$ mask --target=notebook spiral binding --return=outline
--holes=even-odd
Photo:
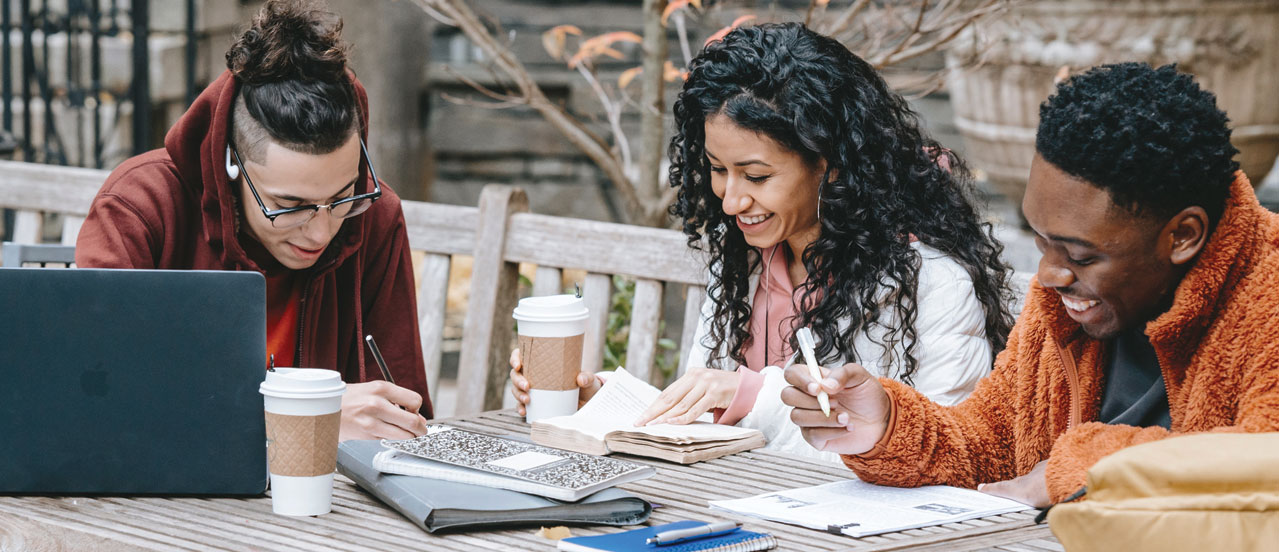
[[[777,540],[773,534],[761,534],[755,537],[731,543],[726,543],[711,547],[706,547],[704,543],[693,542],[672,546],[661,546],[654,548],[666,552],[754,552],[773,549],[777,546]]]

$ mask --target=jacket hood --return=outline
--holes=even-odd
[[[229,71],[225,71],[205,89],[165,136],[165,148],[180,174],[182,183],[192,197],[198,197],[204,232],[203,238],[220,258],[227,269],[245,269],[267,272],[282,270],[282,266],[253,237],[238,235],[237,213],[239,200],[226,172],[226,149],[229,141],[233,104],[241,82]],[[310,270],[320,272],[338,265],[341,261],[355,253],[363,239],[363,225],[345,223],[323,255]],[[360,136],[367,139],[368,125],[368,106],[367,93],[354,74],[349,73],[354,87],[361,125]],[[362,180],[355,193],[366,193],[374,188],[362,162],[361,170]]]

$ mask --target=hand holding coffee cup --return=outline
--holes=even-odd
[[[526,415],[526,406],[529,401],[528,392],[530,388],[528,379],[524,377],[520,351],[518,348],[512,351],[509,361],[511,367],[510,376],[512,383],[511,393],[517,399],[517,413],[522,416]],[[603,383],[598,375],[580,371],[575,381],[579,387],[578,402],[579,409],[599,391]]]
[[[521,299],[513,314],[517,324],[520,372],[527,381],[526,421],[531,422],[545,418],[571,414],[577,411],[579,395],[578,381],[581,367],[584,335],[589,312],[581,298],[573,295],[556,295]],[[520,386],[516,381],[517,393]]]
[[[276,368],[267,372],[265,381],[260,385],[260,392],[264,397],[268,459],[272,496],[272,509],[276,514],[299,516],[321,515],[330,511],[341,414],[340,406],[347,387],[336,371],[319,369]]]

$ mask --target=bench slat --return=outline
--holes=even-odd
[[[682,376],[687,370],[688,353],[691,349],[701,314],[701,309],[707,295],[705,287],[696,285],[687,285],[685,306],[679,353],[680,357],[677,376]]]
[[[418,284],[417,301],[420,337],[425,363],[425,373],[431,400],[433,405],[438,405],[439,391],[439,378],[442,362],[443,332],[446,314],[448,281],[451,259],[448,255],[434,254],[427,254],[424,259]]]
[[[16,212],[14,227],[14,234],[11,240],[7,240],[20,244],[36,244],[40,242],[42,226],[42,217],[39,212],[28,210],[20,210]]]
[[[582,372],[595,373],[602,369],[608,318],[610,309],[612,288],[612,279],[608,275],[593,273],[588,273],[585,279],[583,291],[583,298],[589,311],[589,316],[584,341]]]
[[[0,207],[64,213],[82,216],[86,215],[96,194],[107,178],[109,171],[9,161],[0,161]]]
[[[84,223],[85,217],[73,215],[68,215],[63,217],[63,227],[61,237],[61,244],[66,245],[75,246],[80,229]]]
[[[411,249],[450,255],[470,255],[474,253],[476,241],[476,230],[479,219],[479,209],[472,207],[439,204],[404,200],[402,204]]]
[[[662,282],[654,280],[638,279],[636,285],[628,339],[626,369],[639,378],[659,385],[662,377],[654,362],[659,329],[662,300]]]
[[[554,267],[544,266],[539,266],[536,271],[535,277],[533,281],[532,296],[538,296],[557,295],[563,293],[562,280],[562,273],[560,269]]]
[[[618,274],[650,279],[683,283],[704,284],[705,265],[687,246],[685,235],[677,231],[527,213],[512,215],[505,251],[506,260],[559,267],[574,268],[605,274]]]
[[[508,226],[512,213],[528,211],[528,200],[523,190],[506,186],[488,186],[481,194],[479,214],[480,222],[476,235],[470,293],[463,334],[463,345],[459,362],[457,414],[467,414],[500,408],[505,381],[508,377],[508,360],[513,337],[513,324],[508,323],[517,300],[518,264],[504,260],[502,253],[510,233]]]

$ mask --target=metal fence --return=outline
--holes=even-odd
[[[149,0],[0,0],[0,158],[52,164],[100,168],[157,146],[151,94]],[[186,0],[185,79],[188,103],[195,98],[196,28],[196,0]],[[12,213],[5,213],[0,235],[12,234]]]
[[[102,168],[107,159],[139,153],[154,146],[150,73],[149,68],[149,0],[0,0],[0,86],[2,129],[10,135],[11,157],[27,161]],[[189,100],[195,96],[195,0],[186,0],[186,82]],[[118,133],[124,138],[111,145],[108,139]],[[106,66],[107,58],[128,63]],[[127,57],[121,50],[129,48]]]

